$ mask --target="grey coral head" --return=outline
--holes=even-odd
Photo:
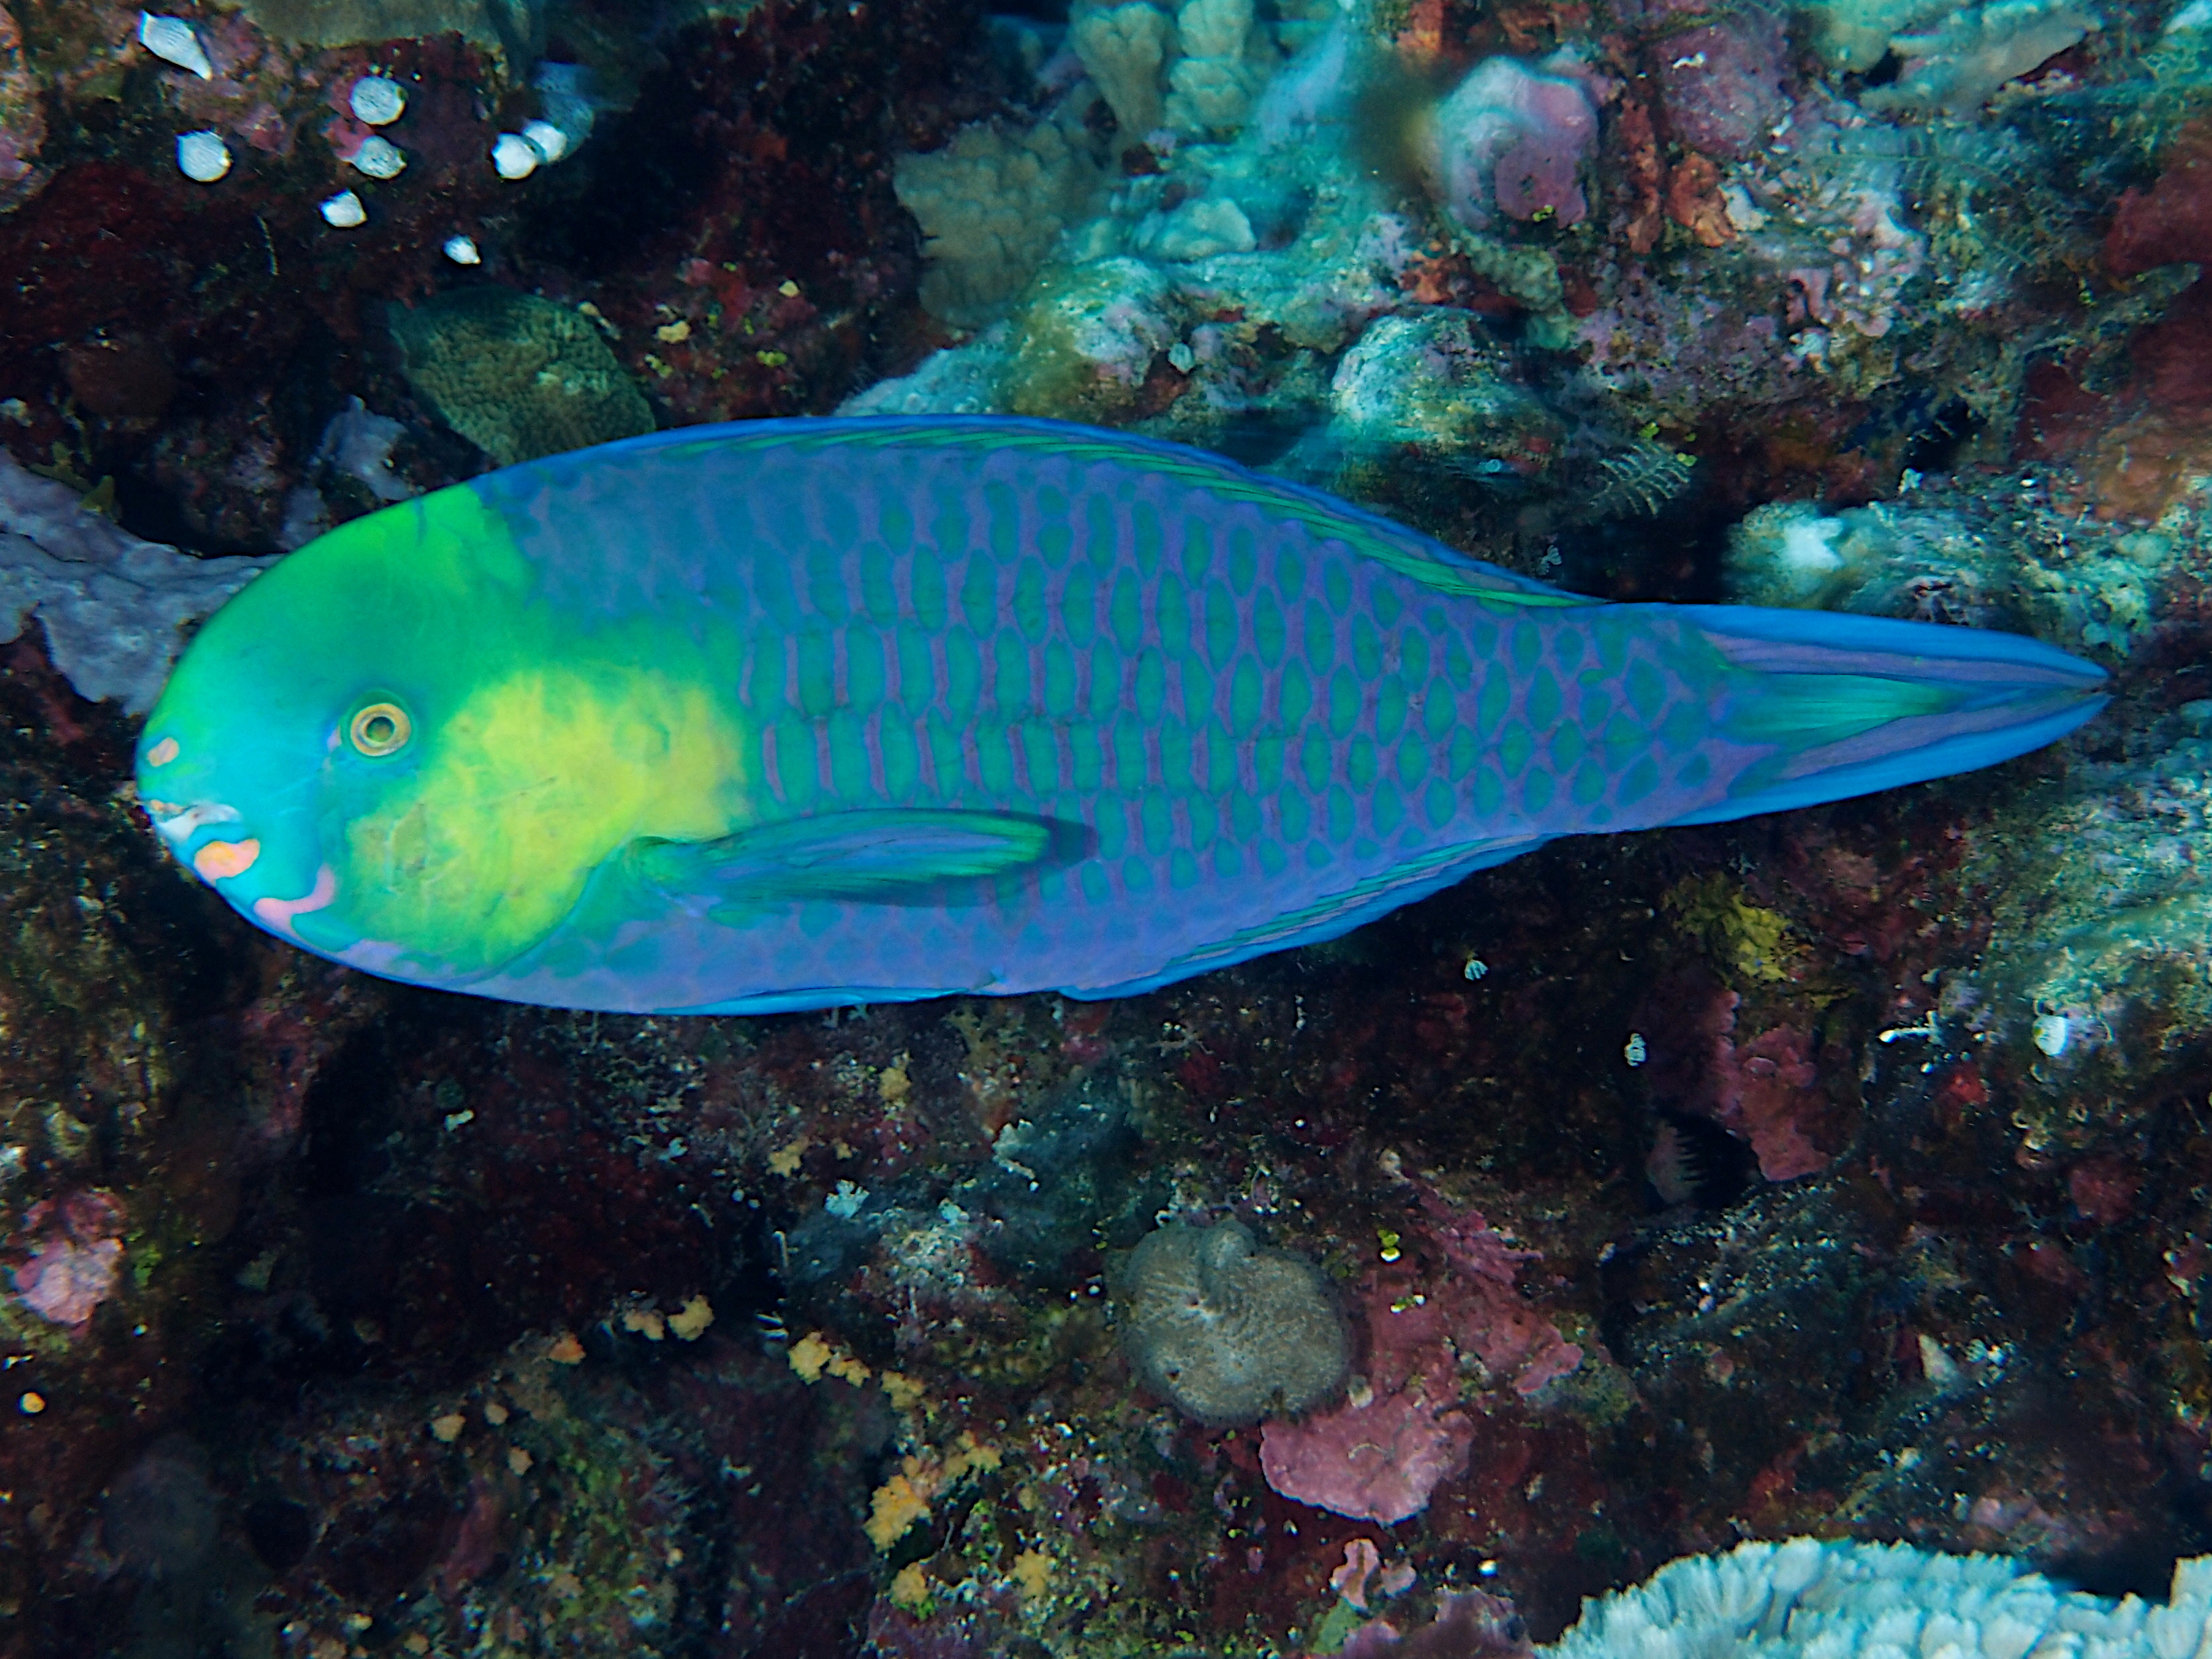
[[[1144,1384],[1199,1421],[1216,1428],[1250,1423],[1269,1414],[1292,1414],[1318,1405],[1338,1391],[1349,1368],[1349,1340],[1336,1299],[1317,1267],[1299,1256],[1260,1246],[1242,1223],[1227,1219],[1208,1228],[1169,1225],[1147,1235],[1124,1261],[1115,1286],[1115,1304],[1128,1360]]]

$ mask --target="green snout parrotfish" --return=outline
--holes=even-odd
[[[1986,765],[2052,741],[2100,706],[2100,670],[2028,638],[1812,611],[1595,602],[1508,573],[1341,501],[1182,447],[1075,426],[999,417],[772,421],[677,431],[530,462],[359,518],[296,551],[232,599],[194,639],[145,727],[137,756],[141,798],[175,854],[254,922],[315,953],[399,980],[537,1004],[614,1011],[751,1013],[973,992],[1123,995],[1346,930],[1560,836],[1718,821],[1832,799]]]

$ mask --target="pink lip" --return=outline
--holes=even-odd
[[[256,900],[252,906],[253,914],[265,927],[300,943],[293,921],[297,915],[325,908],[336,899],[339,886],[332,868],[326,864],[319,867],[313,888],[305,897],[286,901],[266,896]]]

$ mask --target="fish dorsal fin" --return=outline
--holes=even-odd
[[[881,903],[942,903],[994,879],[1061,866],[1087,853],[1091,836],[1082,826],[1048,817],[991,811],[943,809],[867,809],[831,812],[758,825],[709,841],[641,838],[626,850],[634,873],[672,896],[736,907],[823,900]]]
[[[688,428],[624,441],[606,450],[784,449],[799,452],[838,449],[956,448],[989,453],[1029,453],[1088,464],[1115,464],[1184,483],[1224,501],[1244,503],[1335,541],[1440,592],[1473,598],[1499,611],[1571,607],[1600,603],[1473,558],[1392,521],[1305,486],[1259,474],[1224,458],[1165,441],[1068,422],[998,416],[871,416],[773,420]]]

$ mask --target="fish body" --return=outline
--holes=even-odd
[[[317,953],[399,980],[555,1006],[661,1012],[755,1012],[966,993],[1127,994],[1349,928],[1559,836],[1717,821],[1863,793],[1993,763],[2063,735],[2099,707],[2100,670],[2014,635],[1820,613],[1594,602],[1512,575],[1340,501],[1179,447],[1051,422],[934,418],[763,422],[679,431],[526,463],[353,521],[295,553],[212,617],[182,660],[140,740],[140,793],[174,852],[254,921]]]

